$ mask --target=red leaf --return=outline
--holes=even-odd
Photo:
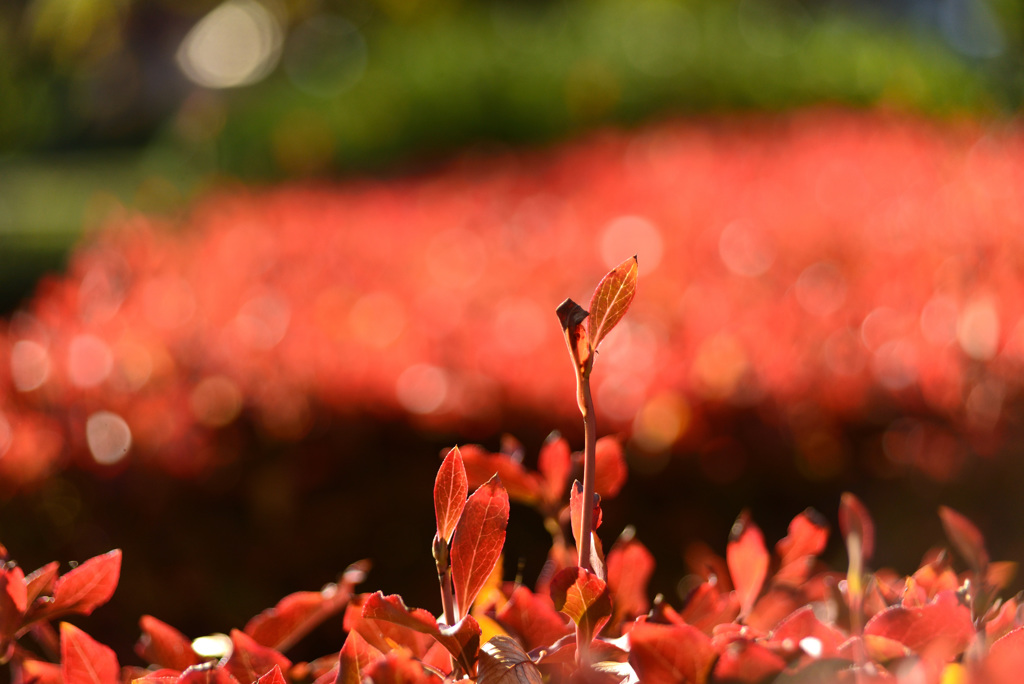
[[[846,540],[848,549],[853,542],[859,545],[861,558],[868,560],[873,555],[874,545],[874,526],[869,513],[862,503],[852,494],[847,492],[842,495],[840,503],[839,516],[840,530]]]
[[[607,561],[608,584],[612,592],[614,611],[614,623],[618,623],[625,619],[635,618],[648,612],[650,604],[647,594],[647,585],[655,567],[655,559],[642,543],[629,536],[623,535],[615,544],[608,554]]]
[[[637,257],[633,256],[617,266],[600,281],[591,299],[590,306],[589,334],[591,349],[596,350],[603,339],[625,315],[635,295],[638,270]]]
[[[572,533],[578,549],[581,544],[583,508],[583,487],[579,480],[575,480],[571,489],[570,498],[570,516]],[[595,494],[593,505],[593,531],[600,527],[602,520],[602,512],[600,504],[600,496]]]
[[[535,473],[527,471],[520,462],[505,454],[493,454],[476,445],[463,445],[460,450],[467,476],[469,486],[473,487],[486,484],[496,473],[510,498],[516,501],[530,505],[536,503],[542,495],[543,486],[540,477]]]
[[[627,480],[627,470],[620,439],[615,436],[606,436],[596,440],[595,451],[595,491],[602,497],[611,498],[617,495]]]
[[[257,680],[257,684],[288,684],[282,672],[281,668],[276,664],[271,670]]]
[[[550,504],[555,505],[562,501],[572,468],[571,453],[568,441],[556,433],[552,433],[541,448],[538,460],[538,469],[544,479],[545,500]]]
[[[679,614],[685,622],[698,628],[710,636],[715,626],[721,624],[730,623],[738,617],[740,608],[734,592],[723,593],[718,587],[716,581],[712,579],[704,582],[697,586],[687,597],[685,605]]]
[[[120,667],[113,651],[108,647],[96,641],[80,629],[68,623],[60,623],[61,647],[61,671],[63,684],[120,684]]]
[[[984,677],[979,679],[987,684],[1017,684],[1020,680],[1021,674],[1024,670],[1024,627],[1018,627],[992,643],[987,656],[983,664]]]
[[[840,648],[847,639],[846,635],[834,627],[821,622],[814,614],[812,606],[806,605],[795,611],[779,623],[771,635],[771,639],[778,642],[789,640],[806,651],[816,651],[815,658],[825,658],[835,656]],[[804,639],[814,639],[814,644],[805,644]]]
[[[441,627],[430,613],[422,609],[407,608],[399,595],[385,596],[379,591],[367,598],[363,607],[362,616],[367,619],[382,620],[431,636],[449,652],[466,672],[473,674],[480,641],[481,630],[473,616],[467,616],[451,627]]]
[[[380,659],[370,664],[366,669],[366,679],[374,684],[441,684],[441,679],[424,669],[422,665],[401,651],[390,652]]]
[[[534,593],[524,586],[517,586],[505,604],[496,614],[496,618],[502,626],[514,632],[528,650],[543,646],[548,646],[572,631],[566,616],[558,612],[549,596]]]
[[[12,676],[11,680],[13,684],[62,684],[61,673],[61,668],[59,664],[46,662],[38,660],[15,660],[12,664]]]
[[[451,548],[451,568],[454,587],[456,616],[461,617],[467,615],[474,600],[487,581],[500,557],[504,543],[509,514],[509,497],[497,476],[477,489],[468,500],[456,529]]]
[[[198,655],[192,650],[191,641],[183,634],[169,625],[153,617],[146,615],[140,619],[141,636],[135,647],[136,653],[149,663],[165,668],[183,670],[200,662]]]
[[[803,583],[810,574],[815,558],[825,550],[829,533],[829,527],[822,515],[812,508],[808,508],[793,519],[789,525],[787,535],[776,544],[776,552],[780,559],[780,569],[774,576],[773,581],[797,586]]]
[[[29,605],[38,597],[44,595],[52,595],[58,574],[59,566],[58,562],[51,562],[29,574],[25,579],[27,590],[27,598]]]
[[[18,566],[8,567],[0,565],[0,645],[4,641],[2,637],[13,635],[21,626],[29,602],[24,573]]]
[[[714,680],[753,684],[770,680],[785,668],[786,662],[777,654],[758,643],[742,639],[730,643],[722,652],[714,667]]]
[[[381,652],[372,646],[356,631],[349,631],[344,644],[339,655],[339,668],[335,684],[361,684],[364,678],[364,670],[370,663],[383,656]]]
[[[983,577],[986,572],[990,560],[985,545],[983,536],[976,526],[964,516],[951,508],[942,505],[939,509],[939,513],[945,533],[959,553],[965,559],[972,570]]]
[[[539,670],[519,644],[509,637],[498,635],[489,640],[481,650],[477,684],[543,684],[543,679]]]
[[[628,661],[643,684],[702,684],[707,681],[708,674],[717,655],[709,637],[692,625],[662,625],[639,621],[628,633],[630,648]]]
[[[744,511],[737,519],[732,528],[726,554],[726,560],[739,603],[741,617],[749,614],[760,592],[767,575],[769,560],[769,554],[765,546],[763,535],[758,527],[749,517],[748,513]]]
[[[51,619],[58,615],[72,612],[88,615],[97,607],[106,603],[112,596],[118,584],[122,555],[119,549],[87,560],[58,579],[54,583],[53,602],[44,605],[39,611],[30,612],[30,619]]]
[[[468,492],[468,484],[466,471],[460,451],[457,446],[449,451],[438,472],[434,488],[434,503],[438,538],[450,542],[460,516],[466,503]]]
[[[261,644],[240,630],[234,629],[230,635],[233,646],[231,655],[224,666],[231,675],[241,682],[253,682],[266,674],[276,667],[286,671],[291,668],[291,661],[279,652]]]
[[[285,652],[323,621],[342,610],[352,598],[354,587],[363,581],[370,564],[365,560],[354,563],[345,570],[337,584],[329,584],[318,592],[296,592],[285,597],[272,608],[266,610],[249,620],[243,630],[260,644]]]
[[[552,579],[550,589],[554,607],[567,615],[580,627],[584,636],[590,638],[597,635],[612,613],[611,597],[607,585],[597,575],[582,568],[565,568],[557,573]]]
[[[937,595],[934,601],[926,605],[910,608],[902,606],[895,606],[874,615],[864,627],[864,637],[879,636],[899,642],[920,655],[948,661],[963,651],[973,638],[975,632],[969,607],[963,604],[955,592],[945,591]]]

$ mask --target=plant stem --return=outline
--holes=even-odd
[[[584,422],[585,435],[584,452],[583,507],[581,521],[581,538],[579,542],[579,556],[578,565],[589,572],[593,572],[591,557],[593,522],[593,504],[595,496],[596,446],[596,426],[593,401],[590,388],[589,373],[579,373],[578,381],[579,403]]]
[[[442,618],[444,623],[449,626],[453,625],[456,620],[455,614],[454,599],[449,558],[448,542],[435,536],[433,550],[441,594],[443,614]]]

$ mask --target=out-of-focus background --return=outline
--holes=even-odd
[[[746,505],[774,540],[807,504],[832,516],[840,491],[855,490],[879,516],[879,561],[907,571],[940,536],[935,505],[956,505],[991,533],[995,557],[1024,558],[1024,540],[1007,529],[1023,467],[1019,448],[1024,330],[1021,323],[1024,145],[1017,118],[1024,95],[1024,6],[1013,0],[628,0],[493,2],[446,0],[14,0],[0,6],[0,441],[0,539],[26,567],[125,547],[123,589],[99,622],[123,652],[137,613],[152,613],[195,636],[236,626],[289,591],[318,587],[358,557],[374,557],[369,583],[432,609],[430,488],[441,448],[475,440],[496,451],[505,431],[520,437],[529,463],[550,429],[580,444],[570,373],[552,309],[566,295],[584,303],[601,274],[627,255],[640,253],[638,302],[596,366],[602,431],[622,434],[632,474],[621,499],[606,505],[607,536],[633,521],[663,568],[654,584],[672,600],[694,540],[722,548],[733,517]],[[536,577],[547,539],[536,514],[516,507],[507,564]]]

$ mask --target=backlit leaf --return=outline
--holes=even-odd
[[[691,625],[664,625],[638,621],[628,634],[630,646],[628,661],[643,684],[705,684],[717,654],[709,637]]]
[[[55,583],[59,573],[59,564],[56,562],[51,562],[36,570],[25,577],[27,596],[27,600],[30,605],[37,597],[45,595],[52,595]]]
[[[141,618],[139,622],[142,633],[135,647],[135,651],[139,656],[151,664],[170,669],[183,670],[200,662],[198,655],[193,651],[190,640],[178,630],[163,622],[153,617],[146,615]]]
[[[368,561],[362,560],[349,566],[336,584],[329,584],[317,592],[306,591],[293,593],[283,598],[273,607],[252,618],[245,626],[244,631],[259,643],[280,651],[286,651],[303,637],[328,618],[342,611],[352,597],[355,586],[363,581],[370,565]]]
[[[348,633],[339,655],[339,668],[335,684],[360,684],[363,680],[363,672],[370,663],[383,656],[380,651],[367,643],[358,631],[353,630]]]
[[[571,451],[567,440],[554,432],[545,442],[540,451],[538,459],[538,469],[544,479],[545,499],[552,504],[562,502],[572,468]]]
[[[628,309],[635,295],[638,270],[637,257],[633,256],[617,266],[600,281],[591,299],[590,308],[589,332],[591,348],[596,350],[603,339],[622,318]]]
[[[272,669],[257,680],[256,684],[288,684],[279,665],[275,665]]]
[[[780,673],[786,667],[786,661],[781,657],[764,646],[758,643],[741,639],[733,642],[723,649],[713,668],[714,678],[717,681],[754,684],[767,681]]]
[[[655,568],[655,561],[653,556],[644,545],[630,535],[625,538],[621,537],[613,546],[607,557],[607,571],[608,583],[613,597],[614,615],[613,622],[617,624],[623,620],[633,618],[647,613],[650,605],[648,598],[647,584]]]
[[[445,648],[468,673],[473,673],[480,642],[481,630],[473,616],[467,616],[451,627],[441,626],[429,612],[421,609],[411,609],[406,607],[400,596],[394,595],[386,596],[378,592],[366,598],[362,613],[364,618],[389,622],[432,637]]]
[[[465,505],[468,493],[468,484],[466,472],[460,451],[457,446],[450,450],[442,463],[437,475],[434,488],[434,503],[438,538],[450,542],[457,523]]]
[[[503,607],[497,612],[496,617],[501,624],[515,633],[528,650],[549,645],[573,631],[565,615],[556,610],[550,596],[534,593],[524,586],[517,586]]]
[[[61,657],[61,672],[63,684],[120,684],[120,668],[116,657],[112,649],[96,641],[80,629],[68,623],[60,623]]]
[[[732,527],[727,548],[726,561],[739,602],[742,616],[749,614],[760,592],[766,577],[770,558],[764,542],[763,534],[759,528],[749,517],[748,512],[742,512]]]
[[[780,567],[772,582],[781,582],[794,585],[798,585],[805,581],[809,575],[816,557],[825,550],[829,533],[828,523],[821,514],[812,508],[808,508],[793,519],[789,525],[787,535],[776,544],[776,552],[780,559]]]
[[[477,684],[542,684],[543,679],[539,670],[519,644],[513,638],[502,636],[496,636],[487,642],[481,649],[477,680]]]
[[[0,637],[13,635],[20,626],[28,605],[28,597],[24,573],[18,566],[8,567],[0,566]]]
[[[1021,674],[1024,670],[1024,627],[1018,627],[993,642],[983,665],[984,678],[979,680],[991,684],[1017,684],[1021,678]]]
[[[627,480],[627,469],[624,457],[621,441],[617,436],[606,436],[597,440],[595,446],[595,491],[602,497],[611,498],[617,495]]]
[[[234,629],[230,635],[233,647],[230,657],[224,666],[230,674],[241,682],[253,682],[265,675],[276,667],[285,671],[289,670],[292,664],[290,660],[276,650],[261,644],[240,630]]]
[[[87,560],[57,579],[54,585],[53,601],[40,610],[38,615],[33,611],[32,619],[43,617],[48,619],[61,614],[70,613],[91,614],[94,609],[106,603],[112,596],[118,584],[121,562],[121,550],[114,550],[107,553]]]
[[[590,638],[597,635],[612,613],[611,596],[606,583],[595,574],[581,568],[565,568],[557,573],[551,581],[550,590],[554,608],[569,616],[581,629],[584,636]]]
[[[575,480],[571,489],[570,498],[570,512],[571,530],[578,549],[581,544],[583,509],[583,485],[577,480]],[[602,522],[602,513],[599,495],[595,495],[592,505],[592,531],[598,529]]]
[[[780,622],[771,634],[771,639],[779,642],[790,641],[795,644],[801,645],[806,638],[815,640],[816,657],[830,657],[835,656],[847,638],[845,634],[833,626],[824,623],[815,616],[813,606],[805,605],[796,610]]]
[[[956,592],[946,591],[937,595],[934,601],[926,605],[914,607],[894,606],[873,616],[864,627],[864,637],[879,636],[899,642],[915,653],[943,660],[950,660],[964,650],[974,637],[974,628],[969,607],[963,604]]]
[[[216,661],[209,662],[192,666],[185,670],[178,679],[177,684],[252,684],[248,682],[240,682],[236,679],[223,667],[216,666]]]
[[[62,684],[61,673],[61,665],[38,660],[16,660],[11,664],[12,676],[11,680],[13,684]]]
[[[485,483],[496,474],[505,488],[510,499],[526,504],[532,505],[542,497],[543,484],[538,474],[527,470],[520,462],[503,453],[493,454],[477,445],[463,445],[460,450],[470,487],[477,487]]]
[[[474,600],[481,589],[485,585],[501,554],[505,539],[509,513],[509,496],[498,477],[492,477],[488,482],[478,488],[469,498],[458,523],[451,547],[451,569],[454,588],[456,613],[459,618],[467,615]]]
[[[441,684],[442,680],[435,675],[425,670],[422,664],[413,659],[406,653],[399,651],[393,651],[370,664],[366,669],[366,680],[375,684]]]
[[[983,577],[986,572],[989,560],[983,536],[976,526],[967,518],[953,509],[942,505],[939,509],[939,513],[945,533],[961,556],[965,559],[972,570]]]

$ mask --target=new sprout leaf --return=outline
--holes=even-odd
[[[450,542],[460,516],[466,503],[468,492],[468,483],[466,471],[458,446],[450,450],[442,463],[437,475],[434,488],[434,503],[438,538]]]
[[[598,634],[611,615],[612,611],[611,596],[606,583],[595,574],[584,569],[575,567],[562,569],[552,578],[550,590],[554,608],[565,614],[582,629],[582,634],[588,638],[592,638]]]
[[[504,636],[495,636],[486,643],[481,650],[476,684],[542,684],[543,679],[539,670],[523,649],[514,639]]]
[[[742,616],[748,615],[757,599],[766,578],[770,559],[761,530],[750,518],[747,512],[742,512],[734,524],[727,547],[726,561],[739,602]]]
[[[947,661],[961,653],[973,639],[975,632],[969,607],[963,604],[955,592],[943,591],[930,604],[914,607],[894,606],[874,615],[864,627],[865,638],[876,636],[899,642],[915,653]]]
[[[586,328],[583,324],[589,313],[571,299],[565,299],[556,309],[556,314],[559,319],[571,358],[578,373],[585,373],[588,365],[593,347]]]
[[[379,592],[367,597],[361,616],[368,619],[385,621],[431,636],[451,654],[465,671],[471,674],[474,670],[477,654],[479,649],[481,630],[475,619],[468,615],[451,627],[439,625],[434,617],[425,610],[407,608],[399,595],[385,596]]]
[[[283,652],[287,650],[326,619],[344,609],[352,597],[355,586],[363,581],[370,564],[365,560],[354,563],[345,570],[337,584],[330,584],[317,592],[307,591],[293,593],[283,598],[273,607],[263,611],[249,620],[243,631],[261,644]]]
[[[977,527],[967,518],[953,509],[942,505],[939,509],[939,514],[945,533],[961,556],[965,559],[972,570],[984,578],[990,560],[985,545],[983,536]]]
[[[498,477],[492,477],[488,482],[481,486],[469,497],[456,528],[451,547],[451,568],[455,597],[456,616],[461,617],[467,615],[474,600],[481,589],[485,585],[501,554],[505,539],[509,513],[509,496]]]
[[[199,663],[200,659],[191,647],[191,640],[175,628],[151,616],[143,615],[139,622],[142,633],[135,647],[135,652],[150,664],[169,669],[182,670]]]
[[[583,497],[583,485],[577,480],[575,480],[571,489],[570,498],[570,514],[571,530],[578,549],[581,545],[583,508],[584,504]],[[596,494],[592,504],[592,513],[593,529],[595,530],[599,528],[602,522],[602,512],[600,504],[600,497]]]
[[[236,629],[231,631],[230,635],[233,646],[232,652],[225,666],[229,673],[241,682],[253,682],[262,677],[276,667],[287,672],[291,667],[291,661],[275,649],[262,645],[250,636]]]
[[[621,441],[617,436],[606,436],[596,440],[595,448],[595,490],[601,497],[611,498],[617,495],[627,480],[627,469],[624,457]]]
[[[56,580],[54,584],[53,601],[41,609],[37,615],[33,610],[32,619],[44,618],[49,619],[61,614],[70,613],[91,614],[95,608],[108,602],[118,585],[121,562],[121,550],[114,550],[105,554],[89,559]]]
[[[630,646],[628,661],[643,684],[704,684],[717,655],[710,638],[692,625],[663,625],[644,622],[637,622],[628,634]]]
[[[591,299],[590,308],[589,332],[591,348],[596,350],[603,339],[625,315],[635,295],[638,270],[637,256],[633,256],[617,266],[600,281]]]
[[[96,641],[80,629],[68,623],[60,623],[61,657],[61,672],[63,684],[120,684],[120,667],[112,649]]]
[[[841,495],[839,514],[839,521],[840,529],[849,549],[852,543],[858,543],[860,550],[860,557],[865,561],[870,559],[873,554],[874,546],[874,526],[870,515],[867,510],[857,497],[848,492]]]

